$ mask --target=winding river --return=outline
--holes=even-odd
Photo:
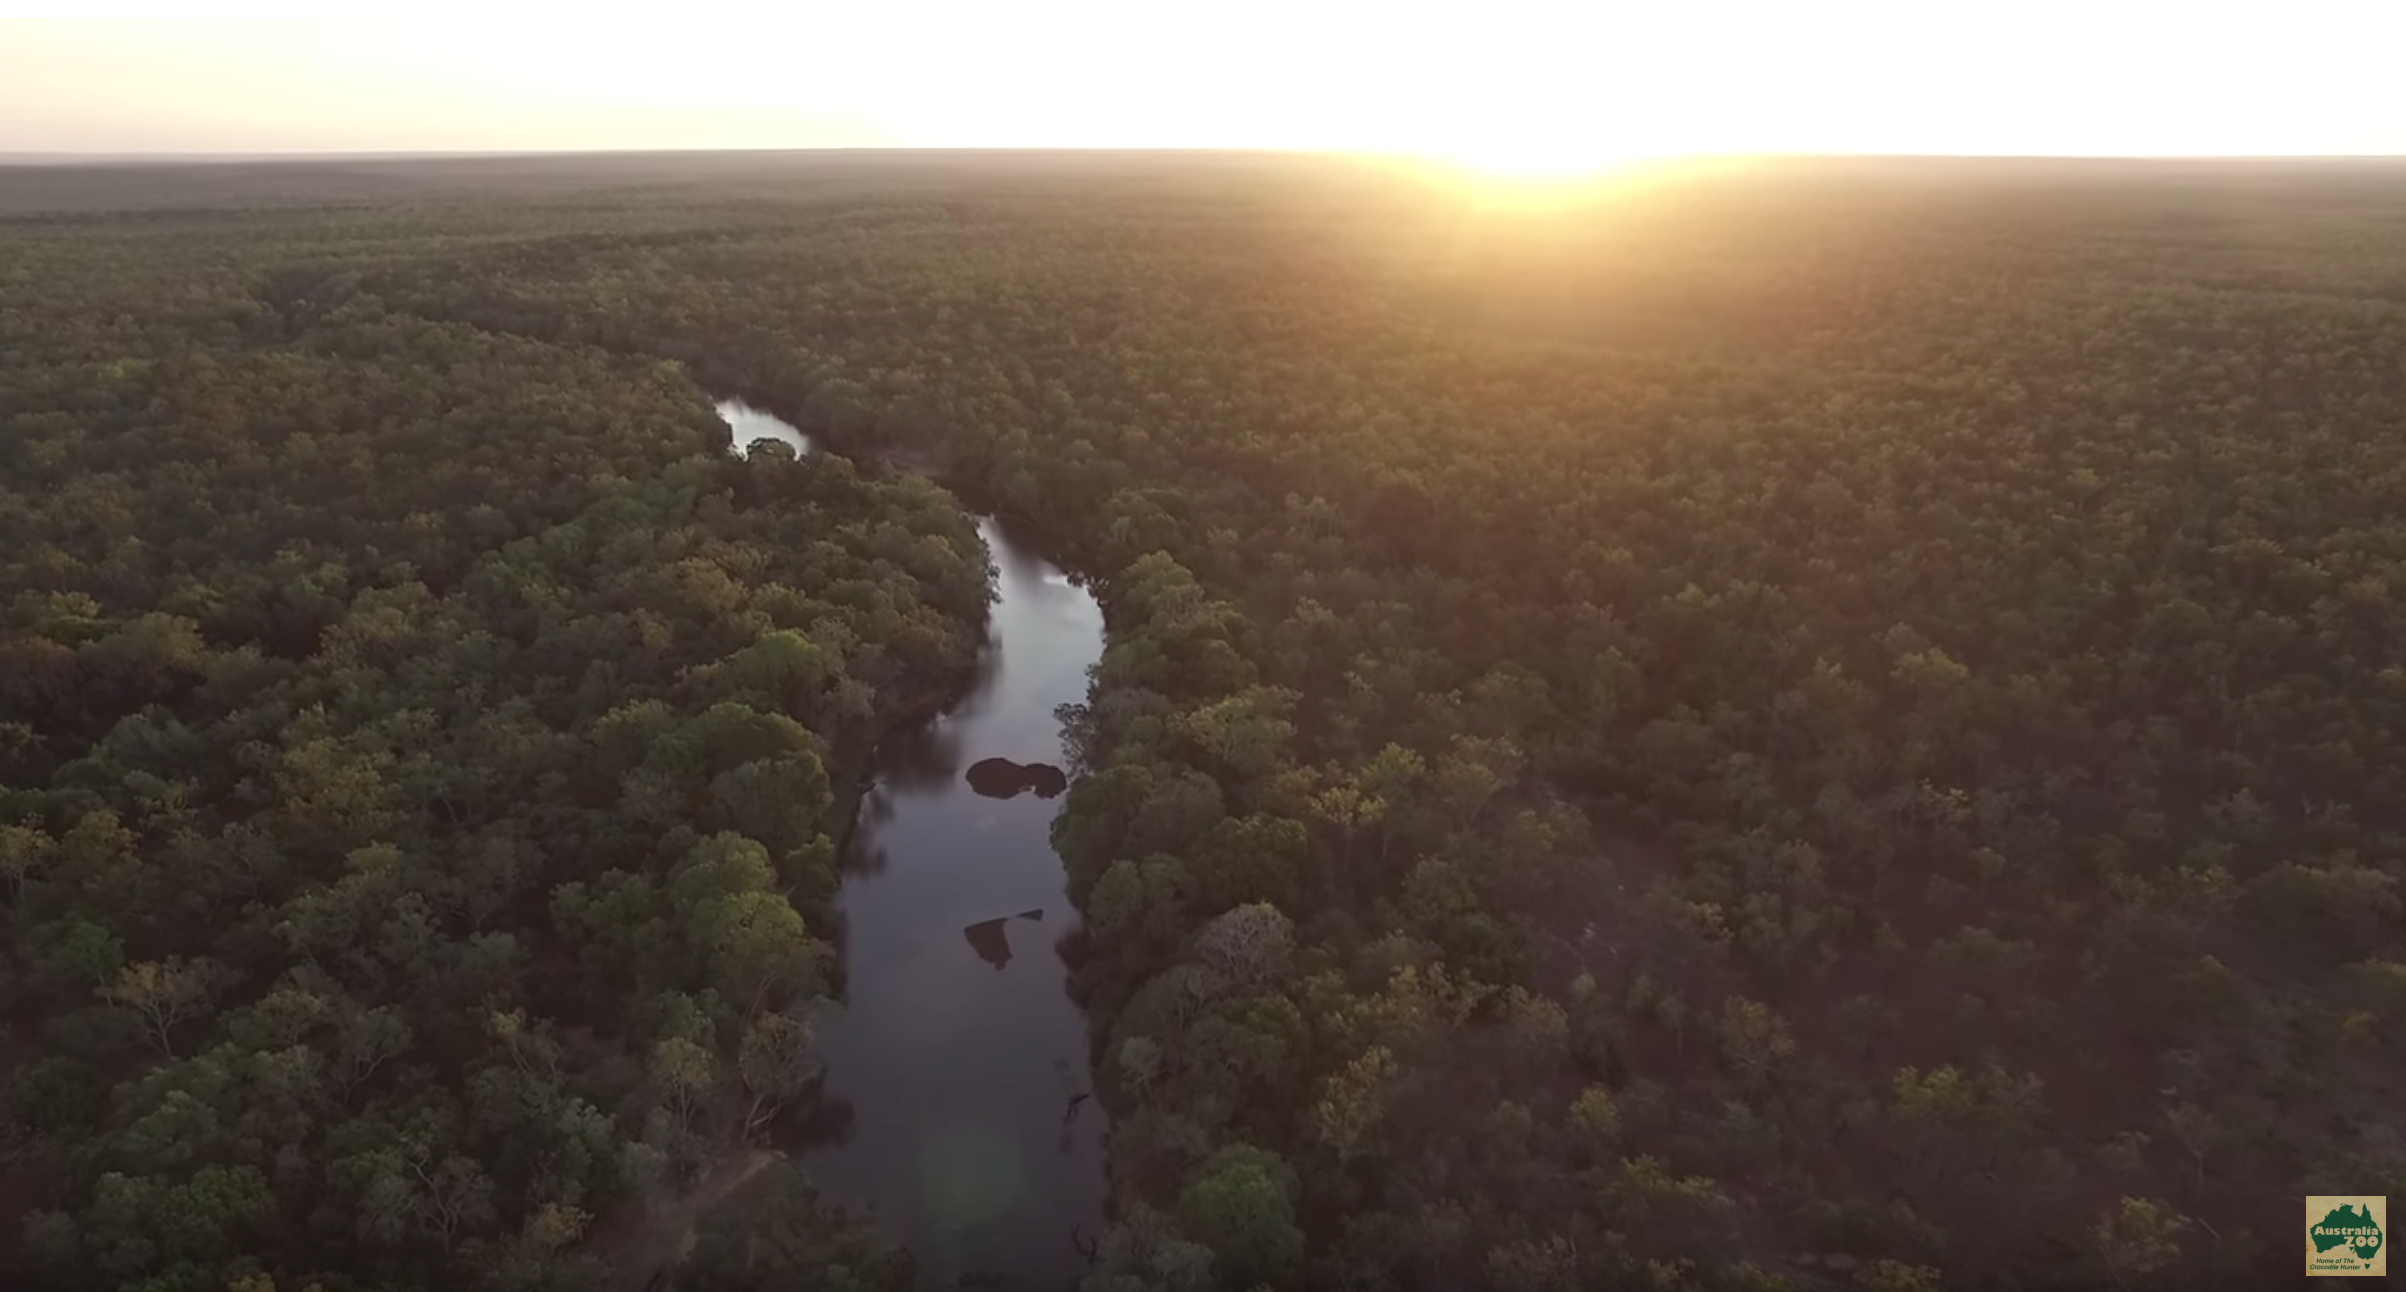
[[[998,577],[987,642],[972,689],[940,717],[883,743],[846,849],[842,892],[847,1008],[821,1027],[831,1122],[804,1152],[807,1174],[834,1201],[869,1211],[919,1259],[922,1288],[984,1287],[1047,1292],[1073,1289],[1105,1216],[1104,1114],[1090,1094],[1085,1019],[1067,994],[1067,971],[1054,947],[1077,923],[1048,831],[1059,806],[1063,751],[1056,707],[1085,699],[1088,669],[1104,648],[1102,617],[1094,597],[991,516],[979,522]],[[717,405],[739,451],[765,437],[813,452],[809,437],[775,417],[730,399]]]

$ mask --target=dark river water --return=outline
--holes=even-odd
[[[988,763],[974,789],[968,769],[990,758],[1057,768],[1064,762],[1056,706],[1084,701],[1087,670],[1104,648],[1102,615],[1093,597],[995,518],[979,522],[999,578],[987,644],[973,689],[941,717],[885,742],[847,847],[839,905],[845,921],[846,1010],[820,1024],[832,1126],[804,1154],[806,1172],[835,1201],[867,1209],[920,1260],[923,1288],[986,1287],[1051,1292],[1073,1289],[1104,1218],[1104,1118],[1090,1092],[1085,1019],[1066,993],[1067,972],[1055,945],[1077,925],[1048,831],[1061,802],[1057,777],[1016,777]],[[769,437],[812,451],[808,437],[776,418],[731,400],[718,405],[738,447]]]

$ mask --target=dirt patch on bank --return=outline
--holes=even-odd
[[[625,1292],[639,1292],[659,1286],[692,1249],[701,1219],[764,1170],[783,1159],[784,1154],[766,1148],[752,1147],[724,1156],[673,1195],[624,1209],[606,1221],[609,1233],[595,1248],[615,1272],[613,1286]]]

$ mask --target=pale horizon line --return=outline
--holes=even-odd
[[[563,157],[638,157],[758,154],[1131,154],[1176,155],[1237,154],[1291,157],[1333,157],[1444,162],[1445,157],[1399,149],[1253,145],[1093,145],[1071,144],[981,145],[863,143],[768,146],[615,147],[607,146],[468,149],[294,149],[0,150],[0,165],[100,165],[150,163],[221,164],[243,162],[494,160]],[[1629,159],[1634,163],[1737,160],[1824,161],[2279,162],[2406,161],[2406,152],[2162,152],[2158,153],[1817,151],[1768,150],[1760,151],[1707,151]]]

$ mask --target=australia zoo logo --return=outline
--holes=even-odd
[[[2309,1196],[2306,1201],[2307,1236],[2306,1271],[2309,1275],[2385,1275],[2387,1271],[2387,1218],[2386,1196]]]

